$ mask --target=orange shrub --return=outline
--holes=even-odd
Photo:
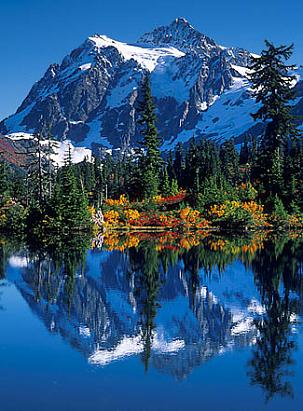
[[[111,206],[125,206],[129,204],[129,202],[125,195],[123,194],[121,195],[120,195],[119,199],[107,199],[105,202],[106,205]]]
[[[111,210],[104,213],[104,219],[106,224],[111,225],[118,225],[119,223],[119,214],[118,212],[114,210]]]

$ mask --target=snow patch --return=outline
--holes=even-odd
[[[18,132],[16,133],[11,133],[7,135],[8,138],[14,141],[25,140],[32,140],[34,139],[34,135],[29,133]]]
[[[92,152],[89,148],[81,147],[76,147],[72,144],[70,140],[59,141],[53,140],[42,140],[41,143],[43,145],[50,145],[54,153],[50,155],[50,157],[54,164],[60,167],[64,165],[67,154],[70,148],[71,154],[72,162],[76,164],[82,161],[86,158],[88,161],[92,161]],[[14,141],[31,140],[35,140],[35,135],[28,133],[23,133],[12,133],[6,136]]]
[[[151,72],[155,69],[161,57],[171,56],[177,58],[183,57],[185,54],[173,47],[163,48],[154,48],[142,47],[135,45],[131,45],[114,40],[104,35],[96,35],[88,38],[94,42],[96,46],[100,49],[110,47],[115,47],[123,57],[126,60],[134,59],[141,67]]]
[[[51,141],[52,149],[53,147],[54,154],[51,154],[51,159],[54,163],[60,167],[64,165],[67,154],[70,148],[71,153],[72,161],[75,164],[87,159],[88,161],[92,161],[92,152],[90,149],[82,147],[75,147],[69,140],[65,140],[61,142]],[[46,140],[44,141],[46,144],[50,141]]]
[[[80,70],[84,71],[89,69],[93,66],[92,65],[91,63],[87,63],[79,66]]]
[[[214,100],[213,104],[209,106],[207,110],[203,112],[203,117],[198,122],[195,128],[195,135],[200,136],[212,135],[213,141],[221,142],[240,135],[246,131],[255,124],[250,114],[254,112],[259,108],[256,104],[255,99],[248,95],[249,91],[249,83],[247,79],[243,77],[233,77],[234,84],[218,98]],[[193,134],[193,130],[184,130],[176,137],[172,137],[163,144],[161,148],[164,152],[173,149],[179,142],[183,143],[189,141]]]

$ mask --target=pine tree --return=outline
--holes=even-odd
[[[165,166],[163,170],[163,177],[162,182],[163,180],[162,187],[162,194],[166,197],[170,195],[171,191],[170,183],[168,173],[167,167]]]
[[[78,186],[73,164],[71,161],[71,152],[69,148],[64,167],[62,168],[55,186],[55,192],[53,202],[57,220],[62,228],[69,231],[83,229],[88,227],[90,220],[89,214],[87,208],[87,198],[85,192]]]
[[[278,187],[276,183],[273,179],[275,175],[274,169],[283,169],[284,165],[284,160],[288,147],[289,141],[297,138],[299,133],[291,111],[292,107],[290,103],[294,96],[294,91],[292,87],[292,83],[295,77],[289,73],[295,66],[285,64],[291,56],[293,51],[293,45],[275,47],[271,42],[265,41],[266,49],[262,51],[261,57],[252,58],[251,73],[250,77],[257,103],[262,104],[257,112],[252,114],[254,120],[260,120],[265,122],[265,129],[260,146],[259,175],[264,185],[265,191],[265,195],[273,198],[277,193],[280,197],[283,191],[282,187]],[[279,166],[276,161],[280,162]]]
[[[9,168],[2,158],[0,152],[0,205],[3,198],[10,194],[11,183],[10,182],[10,173],[11,175]]]
[[[178,194],[179,190],[178,181],[174,178],[173,177],[171,184],[171,195],[175,195]]]
[[[179,185],[182,186],[184,183],[184,173],[185,165],[183,153],[183,147],[182,143],[179,142],[176,147],[175,153],[175,157],[173,162],[173,166],[174,174],[172,177],[177,179]]]
[[[271,184],[271,192],[276,195],[284,193],[283,192],[284,187],[283,174],[283,159],[281,150],[278,146],[272,154],[272,165],[269,176]]]
[[[144,192],[144,198],[151,198],[158,193],[160,181],[160,174],[162,163],[160,148],[160,141],[158,137],[158,132],[156,126],[156,121],[155,108],[151,91],[150,81],[148,76],[145,76],[143,82],[143,100],[140,105],[139,110],[140,118],[138,123],[142,125],[141,133],[143,134],[144,138],[143,144],[146,151],[144,162],[144,167],[142,171]]]
[[[184,185],[192,190],[196,191],[195,189],[199,183],[199,165],[198,158],[199,160],[198,151],[198,147],[196,143],[196,141],[194,135],[190,141],[190,143],[189,148],[186,154],[185,163],[185,168],[184,172],[185,176],[184,181]]]
[[[222,170],[223,174],[228,182],[235,184],[239,182],[240,175],[239,164],[239,157],[237,152],[235,148],[234,142],[233,140],[229,140],[222,144],[220,151],[220,157],[222,166]]]
[[[249,150],[248,139],[246,135],[243,143],[241,146],[239,159],[239,163],[242,165],[246,165],[249,161]]]
[[[176,176],[174,165],[174,155],[172,151],[170,150],[168,154],[167,165],[167,166],[168,175],[169,177],[171,181],[172,179],[177,177]]]

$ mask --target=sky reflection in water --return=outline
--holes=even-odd
[[[299,388],[302,375],[299,364],[302,359],[302,239],[295,234],[290,238],[267,238],[264,234],[250,238],[228,238],[207,236],[203,233],[181,237],[175,234],[107,234],[93,240],[89,238],[57,239],[39,244],[27,244],[5,239],[0,244],[0,316],[1,326],[0,357],[2,368],[0,379],[0,392],[5,411],[25,409],[64,410],[68,407],[77,410],[180,410],[186,407],[237,410],[261,409],[272,410],[299,410],[303,404],[303,398]]]

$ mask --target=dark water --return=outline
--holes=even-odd
[[[54,239],[32,244],[6,238],[0,241],[0,389],[1,411],[95,410],[109,411],[220,410],[246,411],[253,410],[301,410],[303,406],[303,331],[302,327],[303,259],[303,241],[297,236],[278,238],[235,238],[231,239],[203,237],[151,236],[145,235],[122,237],[116,235],[97,238],[91,247],[91,239],[82,238]]]

